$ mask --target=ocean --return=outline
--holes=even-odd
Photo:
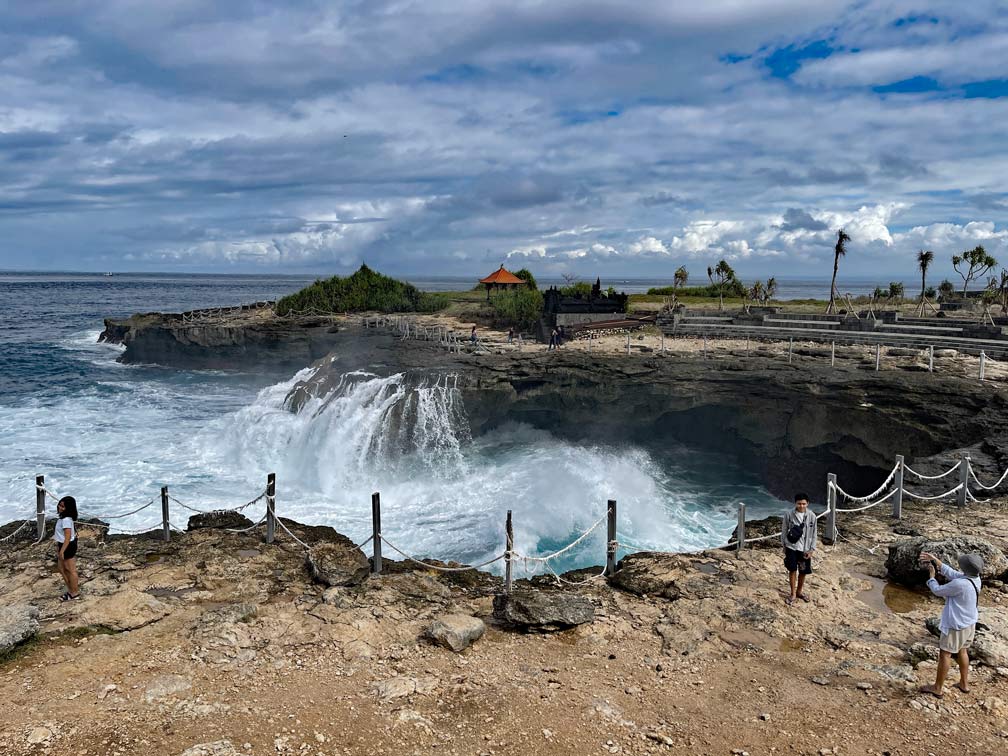
[[[76,496],[82,516],[125,514],[157,498],[163,484],[177,500],[198,510],[238,506],[261,494],[268,472],[277,473],[277,512],[302,522],[331,525],[359,542],[370,535],[370,493],[382,493],[384,530],[390,541],[409,554],[474,561],[501,552],[506,509],[513,509],[517,550],[533,556],[562,546],[602,516],[607,498],[619,501],[621,554],[639,549],[688,550],[723,544],[734,527],[737,503],[745,500],[751,518],[779,512],[786,506],[728,457],[694,450],[578,445],[525,425],[509,425],[473,439],[451,380],[409,385],[403,376],[373,375],[363,364],[338,393],[295,414],[284,408],[284,397],[301,374],[179,370],[156,366],[126,366],[116,362],[122,348],[96,342],[105,318],[149,311],[175,311],[272,299],[300,289],[316,277],[205,275],[121,275],[0,273],[0,439],[0,522],[34,516],[36,474],[44,474],[50,491]],[[563,569],[599,563],[604,554],[604,526],[556,565]],[[112,532],[140,529],[161,522],[158,503],[116,520]],[[172,522],[184,530],[189,511],[173,503]],[[415,281],[430,290],[447,287],[454,279]],[[246,510],[253,521],[260,517],[261,502]]]

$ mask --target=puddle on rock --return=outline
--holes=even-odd
[[[779,649],[782,652],[793,652],[804,651],[807,647],[806,642],[798,639],[783,638],[780,642]]]
[[[871,588],[860,592],[859,598],[863,602],[880,613],[902,614],[911,612],[926,607],[930,602],[930,593],[917,591],[887,580],[862,573],[855,573],[856,577],[871,583]]]
[[[150,552],[145,555],[145,562],[148,564],[152,564],[157,563],[167,558],[168,556],[167,554],[154,552]]]
[[[719,573],[720,569],[716,563],[704,562],[702,563],[693,563],[697,570],[705,574],[711,575],[715,575]]]
[[[180,597],[196,591],[194,586],[179,588],[165,587],[151,588],[144,591],[155,598],[165,598]]]
[[[237,551],[237,555],[242,558],[253,558],[259,555],[260,551],[257,549],[241,549]]]

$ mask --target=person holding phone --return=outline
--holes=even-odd
[[[790,607],[797,598],[809,603],[810,599],[804,591],[805,577],[812,572],[811,558],[816,546],[817,532],[817,520],[815,514],[808,511],[809,497],[804,493],[795,493],[795,507],[783,516],[781,540],[784,551],[784,563],[789,575],[790,596],[785,601]]]
[[[940,621],[939,657],[935,683],[921,687],[920,691],[940,698],[943,694],[943,685],[951,665],[951,657],[956,656],[961,678],[955,686],[965,693],[969,692],[968,678],[969,670],[968,648],[973,641],[978,614],[979,593],[981,588],[982,557],[974,553],[961,554],[958,558],[960,572],[943,563],[934,555],[923,551],[920,555],[920,562],[926,564],[929,572],[927,586],[933,594],[946,599]],[[935,577],[939,571],[947,582],[942,586]]]
[[[76,567],[77,541],[75,522],[78,516],[76,502],[73,496],[64,496],[57,502],[57,509],[58,517],[53,538],[57,547],[57,561],[58,569],[68,589],[61,597],[62,601],[76,600],[80,597],[78,576]]]

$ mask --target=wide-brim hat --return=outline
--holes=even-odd
[[[980,576],[983,569],[984,563],[982,558],[979,554],[973,553],[959,554],[958,563],[961,571],[970,576]]]

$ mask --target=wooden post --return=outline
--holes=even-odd
[[[832,342],[831,343],[831,367],[835,367],[835,341],[834,341]]]
[[[605,576],[612,576],[616,570],[616,551],[617,531],[616,527],[617,509],[617,504],[616,500],[608,500],[607,505],[607,513],[608,517],[607,524],[606,565]]]
[[[960,487],[957,493],[957,504],[961,507],[965,506],[967,502],[967,496],[969,472],[970,458],[968,454],[963,454],[960,460]]]
[[[828,509],[827,520],[827,526],[825,536],[825,540],[832,544],[836,542],[837,538],[836,507],[837,502],[836,487],[835,488],[837,477],[835,473],[828,473],[827,500],[827,505]]]
[[[382,570],[382,545],[381,526],[380,495],[379,491],[372,494],[372,543],[373,547],[372,570],[372,574],[380,574]]]
[[[274,541],[276,526],[275,503],[275,473],[268,473],[266,492],[266,505],[267,509],[266,518],[266,543],[271,545]]]
[[[626,346],[627,354],[628,356],[630,353],[630,343],[631,337],[629,331],[627,333],[627,342]]]
[[[704,333],[703,350],[703,356],[705,360],[707,357],[707,335],[708,334]]]
[[[36,502],[37,524],[37,537],[40,541],[44,538],[45,532],[45,500],[46,494],[44,488],[44,476],[39,474],[36,478]]]
[[[901,519],[904,487],[904,473],[905,463],[903,455],[896,455],[897,467],[895,477],[896,492],[894,497],[892,513],[893,517],[897,519]]]
[[[750,352],[750,337],[748,333],[746,335],[746,344],[745,353],[747,357],[749,356]]]
[[[746,536],[745,531],[745,504],[740,502],[738,506],[738,519],[736,533],[736,537],[737,541],[736,546],[736,552],[741,552],[744,546]]]
[[[929,345],[929,372],[933,373],[934,367],[934,349],[933,345]]]
[[[170,530],[169,511],[168,488],[166,485],[161,488],[161,501],[162,517],[163,539],[166,543],[170,541]]]
[[[664,333],[662,330],[660,339],[661,343],[661,352],[665,354],[665,344]]]
[[[979,360],[979,379],[982,383],[984,381],[985,367],[985,352],[981,349]]]
[[[513,547],[513,535],[512,514],[512,510],[507,510],[506,521],[506,543],[505,566],[505,586],[504,588],[505,594],[511,594],[513,586],[513,578],[512,571],[513,559],[512,555]]]
[[[792,362],[793,340],[793,337],[789,337],[788,359],[788,363],[791,364]]]
[[[876,345],[876,351],[875,372],[879,371],[880,367],[881,349],[881,345],[880,343]]]

